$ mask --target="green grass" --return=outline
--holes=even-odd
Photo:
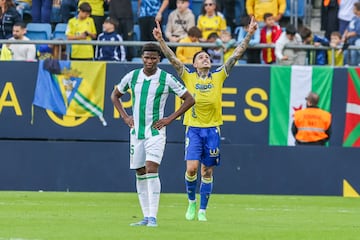
[[[208,222],[186,221],[184,216],[187,205],[186,194],[162,194],[158,218],[159,228],[134,227],[128,225],[142,218],[136,193],[84,193],[62,192],[0,192],[0,240],[90,240],[94,239],[159,240],[179,239],[183,240],[242,239],[317,239],[360,239],[360,198],[294,196],[250,195],[212,195],[207,213]]]

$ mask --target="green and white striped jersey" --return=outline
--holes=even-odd
[[[157,121],[163,118],[166,101],[169,93],[174,93],[180,97],[184,94],[187,90],[174,76],[158,68],[155,74],[151,76],[146,76],[143,72],[143,68],[132,71],[125,75],[117,86],[117,89],[123,94],[125,94],[129,88],[132,95],[132,107],[134,122],[135,133],[136,133],[138,139],[144,139],[152,136],[159,135],[159,130],[155,129],[151,126]],[[165,128],[160,130],[165,132]]]

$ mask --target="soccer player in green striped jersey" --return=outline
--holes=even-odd
[[[158,171],[164,152],[166,141],[165,127],[178,117],[187,111],[195,103],[194,99],[184,86],[172,75],[160,69],[157,65],[160,61],[161,48],[156,44],[152,43],[148,43],[143,46],[142,51],[143,68],[133,70],[124,76],[111,94],[111,98],[114,105],[120,114],[124,121],[130,128],[130,168],[136,170],[136,186],[140,204],[144,217],[142,221],[131,224],[131,226],[140,226],[157,227],[157,216],[161,187]],[[179,109],[166,117],[164,115],[164,108],[169,93],[174,93],[181,98],[183,102]],[[132,96],[132,116],[128,115],[119,99],[130,89]]]
[[[199,221],[207,221],[206,212],[208,203],[213,187],[213,175],[214,167],[220,164],[220,127],[223,123],[221,102],[222,96],[222,86],[230,71],[241,57],[245,51],[252,36],[257,28],[257,24],[252,17],[249,27],[248,33],[242,42],[235,48],[233,53],[223,65],[213,71],[211,69],[211,60],[209,54],[203,50],[196,53],[193,58],[193,66],[196,71],[191,71],[177,58],[172,50],[167,45],[163,38],[161,28],[159,22],[157,22],[157,27],[153,29],[154,38],[158,41],[163,52],[175,69],[195,99],[196,102],[190,111],[186,112],[184,118],[184,125],[186,125],[186,136],[185,157],[186,163],[185,182],[189,204],[185,216],[186,220],[194,220],[196,215],[196,194],[198,169],[201,163],[200,203],[200,205],[197,217]]]

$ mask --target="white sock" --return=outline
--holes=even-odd
[[[136,185],[138,196],[139,201],[144,217],[148,217],[149,215],[149,204],[148,185],[147,174],[143,174],[145,175],[136,175]]]
[[[148,181],[148,185],[149,205],[150,206],[149,213],[149,217],[154,217],[156,218],[158,211],[159,203],[160,199],[161,185],[158,173],[148,173],[147,175]]]

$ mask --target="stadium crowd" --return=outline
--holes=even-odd
[[[58,24],[67,24],[62,37],[49,39],[116,41],[121,43],[117,46],[72,45],[64,54],[68,54],[67,58],[74,60],[141,61],[139,47],[121,46],[122,41],[155,41],[152,35],[152,30],[155,26],[155,22],[160,20],[166,41],[177,43],[215,43],[215,47],[204,48],[210,55],[214,64],[222,64],[231,54],[236,45],[240,43],[246,34],[248,25],[253,15],[260,26],[252,38],[248,49],[239,63],[272,64],[290,65],[294,64],[305,65],[334,65],[339,66],[360,64],[360,50],[354,50],[348,46],[360,47],[360,4],[359,0],[342,1],[338,0],[322,0],[321,27],[325,32],[324,36],[313,33],[311,29],[302,24],[296,29],[294,25],[289,24],[284,14],[287,8],[285,0],[260,1],[256,0],[228,0],[224,1],[216,0],[207,1],[203,0],[158,0],[154,1],[144,0],[0,0],[0,39],[17,39],[13,34],[13,27],[17,22],[47,24],[51,25],[52,33]],[[179,59],[183,59],[184,63],[191,63],[192,55],[202,47],[183,46],[173,47]],[[328,50],[320,49],[295,49],[285,48],[286,44],[321,46],[332,47]],[[37,53],[35,59],[52,52],[51,47],[36,46]],[[16,60],[11,57],[11,46],[6,46],[1,60]],[[20,40],[40,40],[37,38],[32,38],[25,30],[25,34]],[[28,25],[28,32],[35,31]],[[268,48],[262,44],[272,45],[272,48]]]

